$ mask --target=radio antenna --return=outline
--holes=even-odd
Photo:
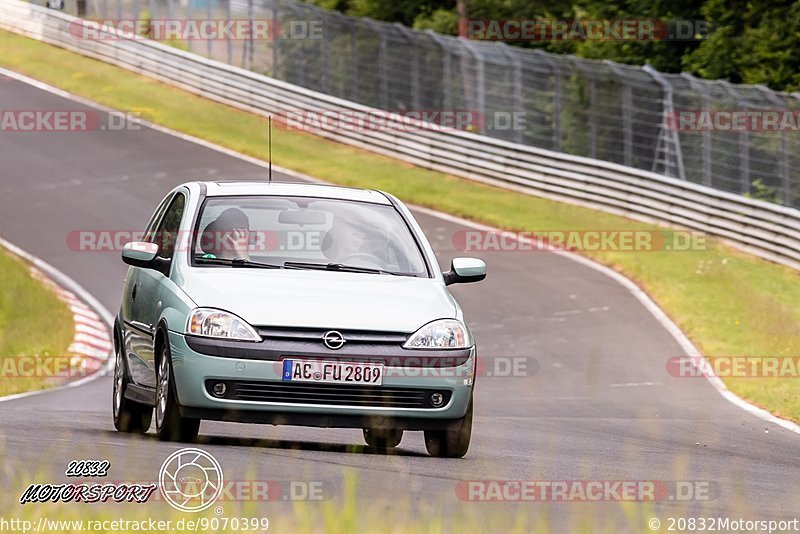
[[[272,118],[271,114],[268,118],[269,139],[268,140],[268,180],[271,184],[272,178]]]

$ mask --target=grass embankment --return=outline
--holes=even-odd
[[[56,382],[47,376],[45,370],[54,368],[47,365],[40,365],[37,372],[37,361],[44,362],[47,357],[57,357],[63,361],[74,334],[72,316],[68,308],[54,293],[31,276],[28,266],[19,259],[0,249],[0,396],[44,388]]]
[[[800,286],[798,272],[736,251],[716,240],[708,238],[706,250],[685,252],[586,252],[588,256],[617,269],[643,287],[707,356],[800,356]],[[411,203],[426,206],[506,229],[519,230],[659,230],[655,227],[596,211],[511,192],[419,168],[295,131],[282,131],[274,136],[274,163],[336,183],[387,190]],[[117,109],[145,113],[152,121],[264,160],[267,156],[267,119],[212,102],[117,67],[14,34],[0,31],[0,65]],[[758,379],[725,379],[729,387],[741,396],[784,417],[800,421],[800,378]]]

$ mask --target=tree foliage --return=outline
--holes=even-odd
[[[630,64],[643,65],[647,63],[664,72],[689,72],[707,79],[725,79],[739,83],[763,84],[774,89],[790,91],[800,91],[800,0],[471,0],[464,0],[470,19],[558,19],[581,20],[614,19],[700,20],[708,22],[709,31],[703,39],[678,41],[660,40],[633,41],[607,40],[516,42],[509,45],[535,47],[558,53],[569,53],[588,58],[607,59]],[[458,27],[457,0],[311,0],[313,4],[355,15],[456,35]]]

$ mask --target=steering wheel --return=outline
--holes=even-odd
[[[382,260],[376,256],[370,253],[366,252],[355,252],[338,259],[337,263],[349,264],[353,260],[361,260],[373,265],[378,268],[383,269],[384,265]]]

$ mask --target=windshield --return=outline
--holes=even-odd
[[[392,206],[339,200],[298,197],[249,196],[245,197],[211,197],[206,199],[200,210],[193,247],[193,265],[198,266],[219,266],[254,267],[256,263],[295,268],[329,268],[333,270],[361,269],[365,272],[381,272],[414,276],[427,276],[427,271],[421,251],[411,231],[398,211]]]

